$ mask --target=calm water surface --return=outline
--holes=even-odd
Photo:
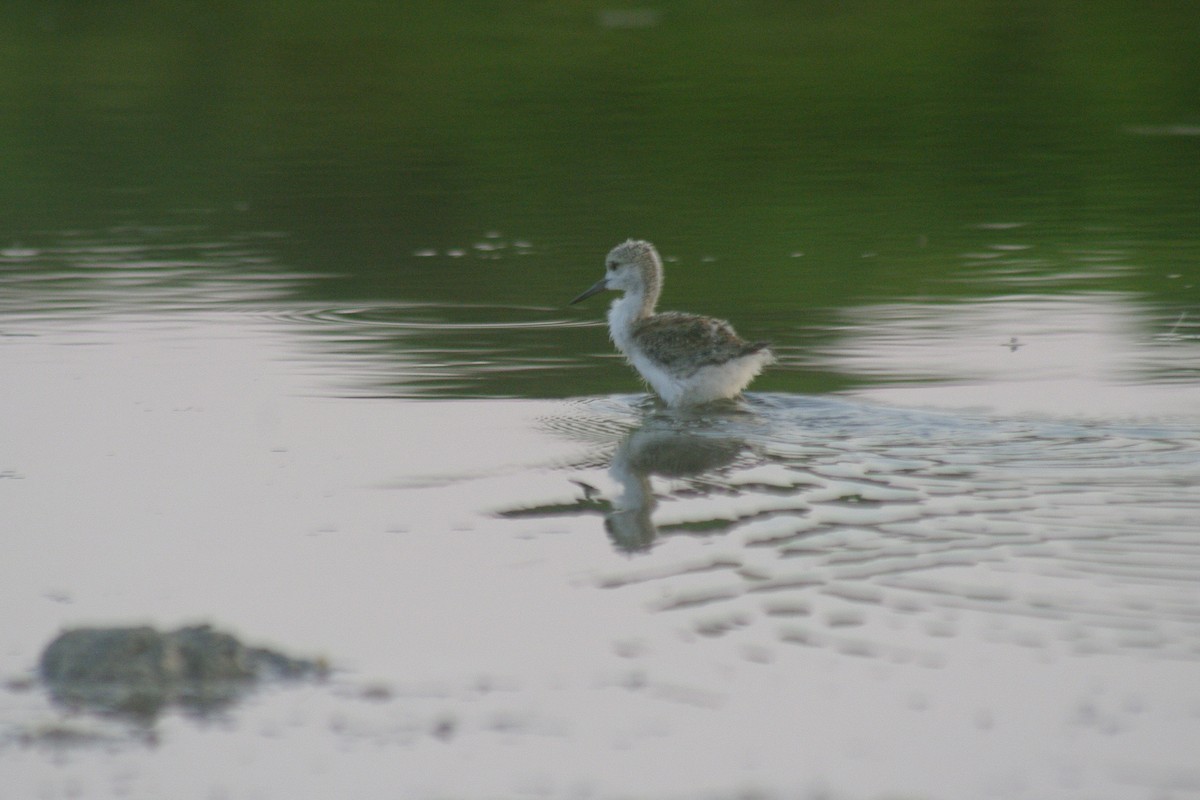
[[[859,797],[1200,798],[1200,251],[1194,87],[1176,59],[1170,19],[1129,32],[1127,83],[1094,76],[1094,43],[1130,26],[1121,8],[1102,5],[1077,46],[1047,45],[1067,21],[1033,7],[1002,21],[973,4],[943,19],[864,20],[795,9],[721,10],[709,25],[665,8],[554,14],[523,25],[505,17],[354,15],[329,29],[322,14],[212,21],[201,46],[194,8],[156,19],[110,18],[52,4],[28,16],[0,127],[18,158],[3,185],[13,213],[0,229],[0,523],[4,530],[0,574],[0,797]],[[335,665],[325,684],[266,688],[216,715],[177,709],[134,720],[56,704],[27,680],[42,648],[64,625],[202,622]],[[599,276],[605,251],[630,234],[655,239],[668,261],[665,306],[729,317],[746,337],[772,339],[781,358],[738,404],[671,413],[647,396],[607,341],[602,304],[564,305]],[[422,40],[443,22],[471,46],[434,58]],[[844,67],[827,87],[811,77],[839,41]],[[1177,76],[1177,91],[1126,84],[1147,73]],[[730,30],[755,36],[753,50],[714,46]],[[800,43],[772,33],[804,22]],[[682,53],[715,53],[688,70]]]
[[[9,381],[3,490],[7,518],[5,675],[21,676],[60,625],[211,620],[300,651],[325,654],[340,669],[329,685],[269,692],[206,722],[175,714],[128,722],[59,709],[18,682],[3,695],[5,772],[23,794],[238,795],[265,780],[284,796],[334,790],[365,770],[374,793],[665,796],[715,790],[971,793],[1052,796],[1157,791],[1186,796],[1200,788],[1190,755],[1200,717],[1195,677],[1200,653],[1200,452],[1193,371],[1200,344],[1186,316],[1168,325],[1119,293],[1092,288],[1050,298],[1031,293],[972,301],[898,301],[828,316],[829,330],[780,338],[776,380],[815,369],[839,370],[864,386],[838,395],[759,391],[728,407],[672,414],[641,393],[626,367],[613,363],[595,315],[551,306],[377,301],[316,307],[297,296],[318,277],[285,270],[268,235],[217,243],[180,229],[65,235],[57,246],[6,253],[2,339]],[[504,396],[526,377],[571,396],[575,387],[609,382],[613,393],[552,398]],[[531,248],[488,260],[490,270],[528,271],[553,260]],[[206,765],[237,758],[240,768],[214,779]],[[923,765],[944,760],[971,766],[932,774]],[[66,729],[83,744],[52,744],[49,732]],[[742,322],[787,331],[778,318]],[[299,756],[311,769],[282,768]]]

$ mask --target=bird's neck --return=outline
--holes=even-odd
[[[630,353],[633,328],[636,323],[653,315],[657,299],[657,292],[639,291],[629,291],[612,302],[608,315],[610,335],[614,343],[621,352]]]

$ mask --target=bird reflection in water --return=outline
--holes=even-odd
[[[605,518],[605,527],[615,546],[626,552],[644,551],[651,547],[658,534],[651,514],[658,503],[650,481],[651,475],[674,479],[694,477],[731,465],[748,446],[743,439],[715,432],[703,424],[703,418],[680,417],[672,414],[651,416],[643,425],[630,433],[619,443],[608,472],[621,488]]]

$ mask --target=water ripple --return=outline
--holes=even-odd
[[[610,590],[642,592],[652,613],[680,615],[687,628],[705,639],[731,637],[761,655],[777,645],[805,645],[861,656],[939,664],[954,650],[949,643],[964,634],[1065,655],[1154,652],[1158,657],[1200,659],[1200,468],[1200,437],[1193,426],[1021,420],[901,410],[837,400],[757,394],[738,410],[677,416],[619,398],[575,404],[570,413],[546,422],[556,433],[603,447],[609,475],[577,474],[598,464],[561,465],[580,485],[612,487],[573,506],[558,505],[547,515],[604,514],[606,530],[615,547],[642,557],[600,572],[596,584]]]
[[[264,313],[276,319],[322,326],[334,326],[349,332],[409,331],[450,333],[478,331],[533,330],[567,327],[587,327],[592,324],[537,317],[553,310],[544,307],[458,304],[394,303],[348,307],[315,307],[305,306],[273,308]],[[446,319],[447,313],[467,319]]]

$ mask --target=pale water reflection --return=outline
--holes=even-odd
[[[1200,600],[1194,588],[1200,577],[1200,547],[1194,522],[1200,517],[1200,440],[1191,424],[1042,421],[898,410],[880,406],[773,395],[752,395],[740,409],[680,418],[631,406],[624,412],[633,429],[616,443],[608,476],[612,493],[606,526],[622,549],[644,550],[658,537],[682,537],[715,551],[697,559],[657,559],[607,573],[599,582],[612,587],[648,582],[657,586],[656,608],[699,610],[692,623],[698,631],[734,631],[762,646],[768,639],[821,645],[894,659],[938,650],[927,638],[958,632],[957,614],[965,610],[990,616],[991,637],[1070,655],[1135,649],[1188,660],[1200,658]],[[589,492],[575,512],[557,503],[546,514],[592,513],[597,497]],[[584,471],[572,479],[585,487],[602,482]],[[537,506],[523,508],[521,517],[535,516]],[[574,422],[590,429],[587,413]],[[779,626],[772,618],[801,619]]]
[[[1137,297],[1110,292],[1072,292],[1059,294],[998,296],[982,301],[915,302],[859,307],[848,313],[841,339],[813,359],[824,367],[869,377],[872,385],[855,394],[884,402],[983,409],[1010,414],[1035,414],[1072,417],[1195,417],[1200,410],[1200,317],[1190,318],[1187,310],[1167,319],[1141,303]]]
[[[245,796],[318,797],[367,781],[366,793],[417,796],[877,796],[1117,797],[1128,791],[1186,797],[1200,793],[1193,743],[1200,732],[1200,538],[1200,435],[1194,413],[1171,403],[1191,392],[1196,342],[1186,317],[1173,330],[1120,292],[877,305],[849,312],[813,358],[866,383],[847,396],[758,391],[737,404],[672,414],[631,387],[629,370],[606,355],[603,329],[532,304],[297,300],[315,279],[281,267],[263,241],[161,246],[141,232],[112,253],[113,241],[25,247],[0,270],[0,342],[6,374],[0,492],[6,536],[0,595],[9,622],[0,633],[0,775],[16,796],[177,797]],[[59,627],[81,624],[179,624],[210,620],[256,641],[327,657],[336,670],[329,686],[267,689],[202,724],[170,712],[144,731],[58,708],[24,678]],[[1087,388],[1026,415],[996,412],[1009,398],[1053,386],[1066,376]],[[810,332],[779,327],[783,352],[797,353]],[[866,400],[902,390],[931,411]],[[965,386],[986,412],[948,410]],[[786,379],[814,366],[786,358],[774,377]],[[1141,405],[1107,405],[1136,385]]]

